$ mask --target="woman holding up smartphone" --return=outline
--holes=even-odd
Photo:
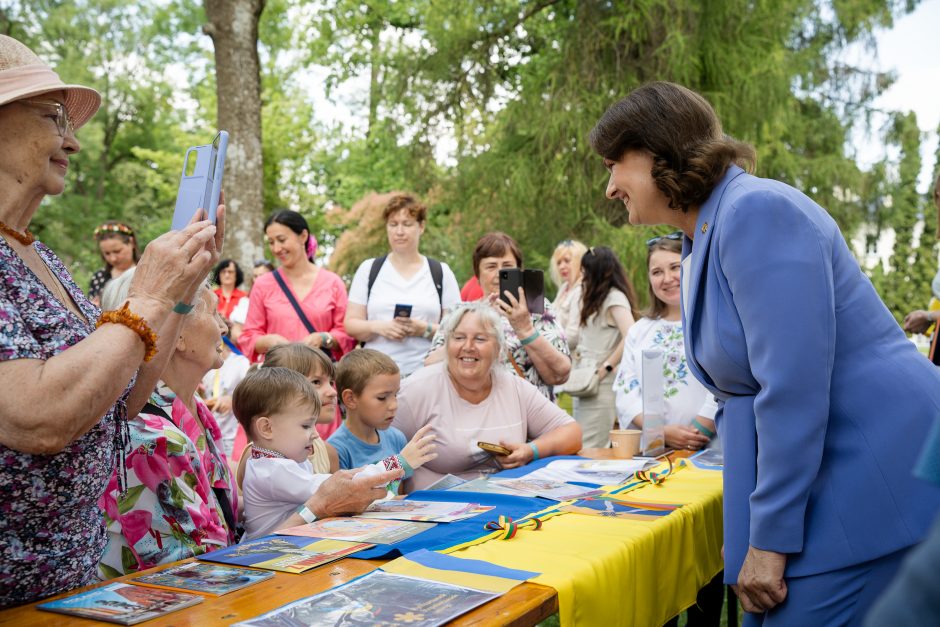
[[[390,253],[385,256],[364,261],[357,270],[351,285],[345,324],[349,333],[357,339],[368,343],[369,347],[389,355],[398,365],[404,377],[420,367],[443,316],[460,301],[459,286],[453,273],[447,264],[421,255],[419,251],[420,238],[425,229],[427,207],[411,194],[393,194],[383,211]]]

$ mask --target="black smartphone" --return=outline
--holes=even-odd
[[[523,273],[523,285],[526,297],[527,306],[530,313],[540,314],[544,314],[544,275],[542,270],[530,269],[526,269]]]
[[[396,304],[394,310],[394,317],[396,318],[401,317],[410,318],[412,311],[413,306],[409,304]]]
[[[523,286],[523,271],[518,268],[508,268],[499,270],[499,298],[508,304],[511,304],[504,292],[508,291],[516,298],[518,298],[518,289]]]

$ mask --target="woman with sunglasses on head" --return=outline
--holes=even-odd
[[[610,173],[606,196],[623,202],[631,224],[669,224],[683,231],[682,309],[688,369],[720,400],[716,421],[724,455],[724,536],[725,582],[735,586],[750,625],[857,625],[913,545],[922,540],[940,507],[940,489],[911,476],[908,454],[920,450],[940,412],[940,374],[907,339],[851,253],[834,220],[810,198],[782,182],[754,177],[740,166],[754,164],[754,148],[725,136],[713,108],[702,96],[674,83],[654,82],[640,87],[609,108],[591,132],[591,141]]]
[[[0,389],[0,477],[0,607],[30,602],[92,582],[107,539],[104,522],[97,504],[116,468],[118,489],[126,488],[127,414],[136,415],[146,402],[170,356],[184,318],[209,270],[218,258],[224,228],[224,206],[218,207],[218,227],[204,220],[152,240],[137,265],[126,301],[119,309],[103,313],[87,299],[53,251],[35,239],[29,227],[45,196],[62,194],[71,157],[81,149],[75,133],[96,113],[101,96],[91,88],[64,84],[57,74],[22,43],[0,34]]]
[[[641,370],[642,351],[655,348],[663,352],[664,398],[666,410],[665,438],[667,446],[677,449],[697,450],[707,445],[715,433],[714,417],[718,407],[714,398],[690,373],[686,362],[680,304],[681,295],[680,279],[682,232],[674,233],[649,239],[647,257],[650,307],[627,333],[623,354],[614,384],[617,414],[621,428],[643,428]]]
[[[100,294],[109,281],[117,278],[129,270],[134,268],[140,257],[135,234],[129,226],[116,221],[107,221],[95,229],[94,235],[101,257],[105,264],[104,268],[97,271],[92,277],[88,294],[90,301],[100,306]]]
[[[609,443],[609,432],[615,425],[614,369],[621,359],[625,336],[636,318],[635,292],[616,254],[609,247],[592,247],[580,258],[582,279],[578,346],[574,353],[573,373],[587,371],[597,379],[597,384],[591,383],[591,392],[577,390],[570,386],[581,387],[576,375],[562,388],[573,395],[573,416],[581,427],[583,444],[588,448],[605,448]]]
[[[559,288],[553,303],[559,325],[564,329],[566,340],[571,351],[577,346],[580,320],[581,281],[582,277],[581,268],[581,258],[587,250],[586,246],[578,241],[569,239],[561,242],[557,245],[551,257],[549,270],[551,278]]]

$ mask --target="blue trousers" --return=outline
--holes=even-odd
[[[828,627],[861,625],[870,607],[892,580],[910,547],[871,561],[834,571],[801,577],[786,578],[788,592],[785,601],[764,614],[745,614],[744,627],[808,627],[823,626]]]

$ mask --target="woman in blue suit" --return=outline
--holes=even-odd
[[[684,230],[682,303],[688,365],[698,379],[722,402],[716,421],[725,452],[724,493],[725,578],[735,587],[752,625],[834,625],[858,622],[894,573],[907,550],[922,539],[940,506],[940,490],[911,476],[912,456],[919,450],[940,411],[940,375],[904,335],[851,254],[835,222],[819,205],[787,184],[751,176],[738,165],[754,162],[753,148],[724,136],[717,116],[705,98],[675,83],[645,84],[611,107],[592,130],[591,142],[611,173],[606,196],[624,202],[631,224],[668,224]]]

